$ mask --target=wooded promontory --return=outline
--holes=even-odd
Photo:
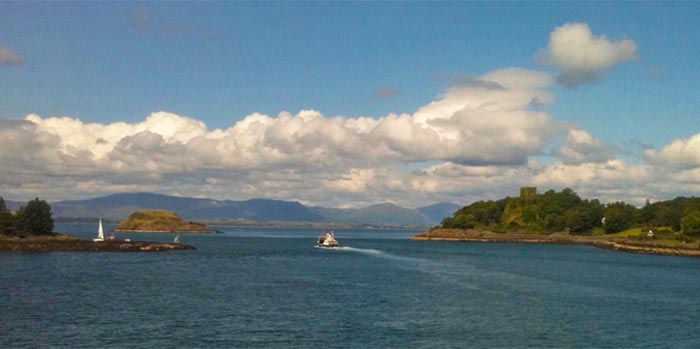
[[[559,192],[551,190],[539,195],[534,187],[521,188],[520,197],[509,197],[494,201],[477,201],[456,211],[452,217],[445,218],[440,226],[414,236],[412,240],[484,242],[550,243],[563,244],[585,244],[625,252],[700,257],[700,198],[679,197],[671,200],[652,203],[648,202],[641,208],[622,202],[602,204],[596,199],[582,199],[572,190],[567,188]]]

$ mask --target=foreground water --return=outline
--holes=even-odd
[[[476,347],[700,347],[700,259],[616,253],[587,246],[416,242],[406,240],[415,231],[336,231],[336,236],[344,248],[332,251],[313,247],[320,230],[290,229],[222,229],[226,233],[213,235],[182,235],[182,242],[196,246],[197,250],[162,253],[78,253],[0,254],[0,347],[100,347],[347,348],[453,348]],[[94,236],[95,225],[59,224],[56,231],[84,237]],[[171,242],[172,234],[119,234],[123,237]]]

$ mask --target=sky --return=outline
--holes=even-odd
[[[253,3],[222,2],[0,2],[0,196],[13,201],[38,197],[49,200],[80,199],[122,192],[145,192],[218,199],[271,198],[332,207],[359,207],[388,202],[412,208],[447,201],[462,204],[517,195],[520,186],[537,186],[540,191],[573,188],[581,197],[638,204],[700,194],[700,6],[694,2],[409,2],[275,2]]]

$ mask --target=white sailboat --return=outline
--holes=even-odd
[[[180,235],[177,235],[174,240],[173,243],[178,244],[180,244]]]
[[[98,233],[98,237],[93,239],[93,241],[97,242],[101,242],[104,241],[104,232],[101,218],[99,221]]]

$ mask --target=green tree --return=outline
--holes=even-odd
[[[45,201],[36,198],[28,203],[27,206],[20,209],[19,214],[20,229],[25,232],[32,235],[42,235],[51,234],[53,231],[54,223],[49,204]]]
[[[694,208],[700,208],[700,198],[692,198],[678,197],[673,200],[658,202],[651,204],[653,215],[652,225],[658,227],[670,227],[676,231],[681,231],[681,219],[688,210]]]
[[[700,210],[689,210],[683,217],[681,221],[681,229],[683,234],[690,236],[700,236]]]
[[[554,199],[558,204],[561,207],[566,210],[575,207],[579,206],[583,201],[573,190],[569,188],[565,188],[559,193],[554,195]]]
[[[651,205],[649,199],[646,199],[645,204],[643,208],[639,210],[638,223],[647,227],[651,227],[654,226],[654,206]]]
[[[660,205],[654,209],[654,214],[653,225],[659,227],[672,227],[672,229],[676,230],[680,229],[679,223],[682,217],[682,212],[678,209],[666,205],[662,206]]]
[[[568,230],[570,232],[574,234],[580,234],[586,231],[583,226],[582,214],[582,210],[579,208],[574,208],[566,211],[563,215],[563,219],[564,223]]]
[[[605,210],[605,220],[604,229],[607,234],[617,233],[631,228],[636,223],[637,210],[634,206],[621,202],[609,203]]]
[[[546,231],[553,232],[562,231],[566,228],[575,233],[582,233],[587,230],[590,223],[588,217],[591,213],[588,208],[582,207],[590,203],[583,200],[570,188],[566,188],[558,193],[553,190],[549,190],[540,196],[538,202],[539,216],[542,220],[541,224]]]
[[[445,217],[441,222],[440,227],[448,229],[453,228],[454,222],[454,221],[453,217]]]
[[[475,223],[478,223],[488,225],[495,224],[499,222],[501,213],[502,213],[500,208],[496,202],[492,201],[480,201],[476,202],[469,206],[469,213],[473,216]]]
[[[563,216],[565,225],[569,228],[569,231],[573,234],[583,234],[589,232],[594,228],[600,225],[600,221],[603,215],[603,206],[596,200],[589,201],[585,199],[581,204],[566,211]]]
[[[473,216],[471,215],[462,215],[455,217],[454,224],[454,228],[463,229],[471,229],[475,227],[475,220]]]
[[[443,228],[452,228],[467,229],[474,228],[477,224],[486,225],[495,225],[500,223],[500,219],[503,209],[505,206],[505,200],[499,201],[478,201],[471,204],[460,209],[454,213],[453,217],[449,217],[444,219],[441,224]]]

